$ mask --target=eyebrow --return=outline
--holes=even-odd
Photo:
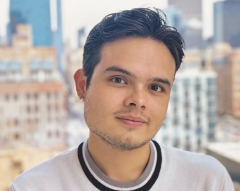
[[[110,71],[115,72],[119,72],[127,75],[131,77],[136,78],[136,76],[128,71],[119,67],[113,66],[111,67],[107,67],[109,68],[105,69],[103,73],[110,72],[108,71],[112,72]],[[152,78],[148,79],[148,81],[152,81],[162,83],[166,85],[170,88],[171,88],[171,84],[169,80],[168,79],[158,78]]]
[[[147,81],[152,81],[162,83],[168,86],[170,90],[171,87],[171,84],[169,80],[168,79],[156,78],[152,78]]]
[[[111,71],[115,72],[119,72],[127,75],[131,77],[136,78],[136,76],[128,71],[124,69],[114,66],[110,67],[103,71],[105,72],[103,73]]]

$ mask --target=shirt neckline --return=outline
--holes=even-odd
[[[151,141],[150,144],[151,152],[150,156],[149,161],[143,173],[139,178],[134,181],[129,182],[125,183],[116,181],[111,179],[104,174],[97,166],[92,159],[88,151],[87,146],[87,141],[85,142],[80,144],[78,148],[78,158],[84,172],[87,177],[92,184],[96,187],[101,190],[107,191],[126,190],[138,191],[143,190],[149,190],[153,185],[157,179],[159,175],[161,167],[162,159],[161,153],[161,149],[159,145],[156,141]]]

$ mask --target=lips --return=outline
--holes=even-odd
[[[124,124],[128,126],[137,127],[139,127],[145,124],[146,123],[147,123],[145,120],[139,117],[129,116],[121,116],[116,118],[118,119]]]

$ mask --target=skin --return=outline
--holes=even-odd
[[[159,130],[165,117],[170,97],[171,87],[174,81],[175,69],[175,62],[173,57],[167,47],[161,42],[148,38],[140,38],[132,37],[114,41],[103,45],[101,52],[101,60],[96,66],[88,89],[86,92],[86,79],[82,70],[78,70],[75,75],[76,89],[79,97],[84,99],[84,113],[86,122],[90,130],[88,142],[88,148],[91,156],[96,164],[106,175],[115,180],[125,182],[137,179],[142,173],[148,161],[150,153],[149,141],[154,137]]]

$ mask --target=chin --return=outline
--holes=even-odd
[[[133,140],[135,139],[131,137],[125,138],[127,139],[119,138],[103,137],[101,137],[104,142],[105,142],[114,148],[123,151],[129,151],[140,148],[148,143],[151,139],[137,140]]]

